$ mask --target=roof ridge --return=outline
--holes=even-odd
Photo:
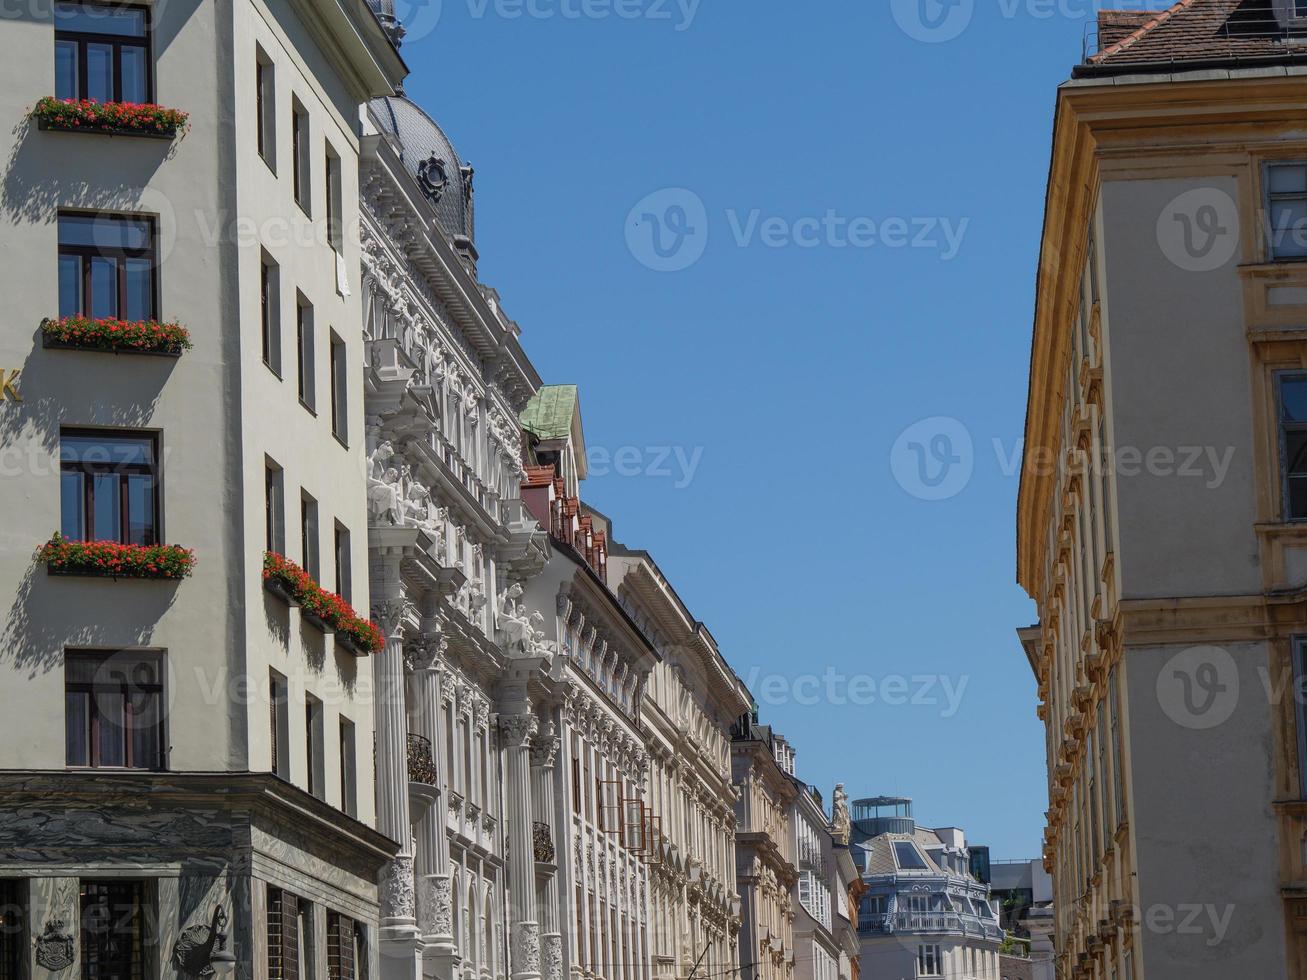
[[[1136,42],[1184,8],[1192,6],[1197,0],[1178,0],[1175,4],[1120,40],[1090,57],[1091,62],[1100,60],[1120,52]]]

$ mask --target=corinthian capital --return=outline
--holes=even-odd
[[[535,714],[500,715],[499,723],[505,746],[510,747],[529,746],[538,729],[538,722]]]
[[[402,593],[398,595],[382,599],[373,603],[371,611],[374,620],[388,639],[401,638],[404,620],[412,605]]]

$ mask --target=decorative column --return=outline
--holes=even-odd
[[[509,885],[511,893],[512,980],[541,980],[540,928],[535,906],[536,899],[531,774],[531,742],[539,724],[533,713],[501,715],[500,725],[504,740],[507,805],[505,820],[507,826]]]
[[[396,575],[388,584],[374,576],[374,584],[389,585],[373,605],[373,615],[386,637],[385,648],[374,658],[376,751],[377,829],[399,845],[399,852],[383,872],[381,883],[382,913],[381,931],[383,980],[412,980],[420,976],[421,939],[417,925],[414,868],[414,846],[410,815],[408,775],[407,725],[403,632],[405,615],[410,606]]]
[[[417,825],[416,877],[418,924],[424,943],[424,974],[446,980],[452,980],[456,955],[453,930],[452,887],[447,833],[445,794],[438,791],[436,802],[423,813]],[[442,655],[447,643],[439,631],[433,630],[422,634],[407,646],[410,677],[413,732],[430,741],[440,784],[447,788],[451,773],[445,772],[445,756],[442,749],[450,735],[443,730],[442,687],[445,681]]]
[[[560,742],[553,721],[546,721],[541,731],[536,735],[532,752],[533,799],[534,823],[537,829],[534,836],[541,940],[542,980],[563,980],[563,941],[560,914],[561,907],[557,871],[557,851],[560,841],[554,831],[555,803],[555,762]]]

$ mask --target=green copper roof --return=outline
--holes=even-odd
[[[528,403],[521,415],[521,426],[543,440],[566,439],[572,434],[573,423],[578,407],[578,387],[574,385],[549,385],[541,388]]]

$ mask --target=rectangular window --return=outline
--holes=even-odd
[[[61,99],[86,99],[102,102],[147,103],[152,101],[152,76],[149,48],[149,8],[145,6],[58,1],[54,3],[56,96]]]
[[[266,550],[280,555],[285,555],[285,514],[284,491],[284,470],[270,460],[265,460],[265,496]]]
[[[159,770],[163,768],[164,738],[162,657],[158,654],[131,652],[71,651],[66,654],[65,679],[66,765],[78,767],[104,767]]]
[[[284,779],[289,779],[289,745],[288,688],[286,678],[274,670],[270,672],[269,694],[269,712],[271,755],[271,773]]]
[[[276,125],[275,68],[271,60],[261,47],[256,47],[256,124],[258,153],[275,173],[276,157]]]
[[[318,505],[315,499],[302,492],[301,504],[302,567],[316,582],[320,581]]]
[[[157,319],[157,263],[154,220],[148,217],[99,214],[60,213],[58,220],[58,255],[59,313],[61,317],[82,315],[97,318],[117,318],[132,321]]]
[[[302,404],[311,411],[315,411],[315,379],[314,318],[313,307],[301,294],[297,300],[296,322],[297,332],[298,395]]]
[[[349,530],[337,523],[334,530],[334,561],[335,583],[337,594],[347,602],[352,602],[352,580],[351,539]]]
[[[292,893],[270,886],[267,895],[267,936],[268,980],[309,980],[304,969],[304,947],[308,939],[307,930],[302,929],[307,905]]]
[[[1307,520],[1307,374],[1293,373],[1277,374],[1278,390],[1282,482],[1285,520]]]
[[[27,887],[24,881],[14,878],[0,879],[0,980],[22,980],[24,973],[28,926],[27,919]]]
[[[340,158],[328,143],[325,155],[325,211],[328,243],[333,250],[340,254],[343,244],[343,225],[342,168]]]
[[[348,816],[358,817],[356,741],[355,725],[343,717],[339,720],[341,808]]]
[[[307,788],[309,793],[320,798],[325,798],[324,777],[324,743],[323,702],[309,694],[305,701],[305,738],[307,769]]]
[[[1267,230],[1271,259],[1298,259],[1307,257],[1307,162],[1268,164],[1265,171],[1266,187]]]
[[[937,944],[924,944],[919,947],[917,976],[928,977],[943,976],[941,946]]]
[[[145,882],[115,879],[96,881],[82,880],[80,890],[81,977],[85,980],[143,980],[145,951],[148,941],[146,934],[146,889]]]
[[[1299,695],[1294,698],[1296,716],[1300,794],[1302,798],[1307,799],[1307,704],[1300,692],[1307,692],[1307,654],[1307,638],[1299,637],[1293,641],[1293,661],[1294,683],[1293,691]]]
[[[126,544],[155,545],[161,540],[159,485],[160,475],[155,437],[95,430],[62,430],[60,446],[61,488],[61,534],[70,540],[113,541]]]
[[[348,444],[347,421],[347,385],[348,381],[346,349],[345,342],[332,331],[330,335],[331,420],[333,434],[343,443]]]
[[[264,363],[279,377],[281,376],[282,346],[281,331],[281,305],[280,270],[278,265],[265,251],[262,255],[260,274],[261,325],[262,355]]]
[[[310,210],[310,156],[308,148],[309,128],[309,118],[307,112],[297,99],[292,101],[292,116],[293,186],[294,198],[307,215]]]
[[[327,911],[327,970],[328,980],[357,980],[367,975],[360,971],[365,962],[365,947],[363,931],[359,923],[349,917],[333,911]]]

